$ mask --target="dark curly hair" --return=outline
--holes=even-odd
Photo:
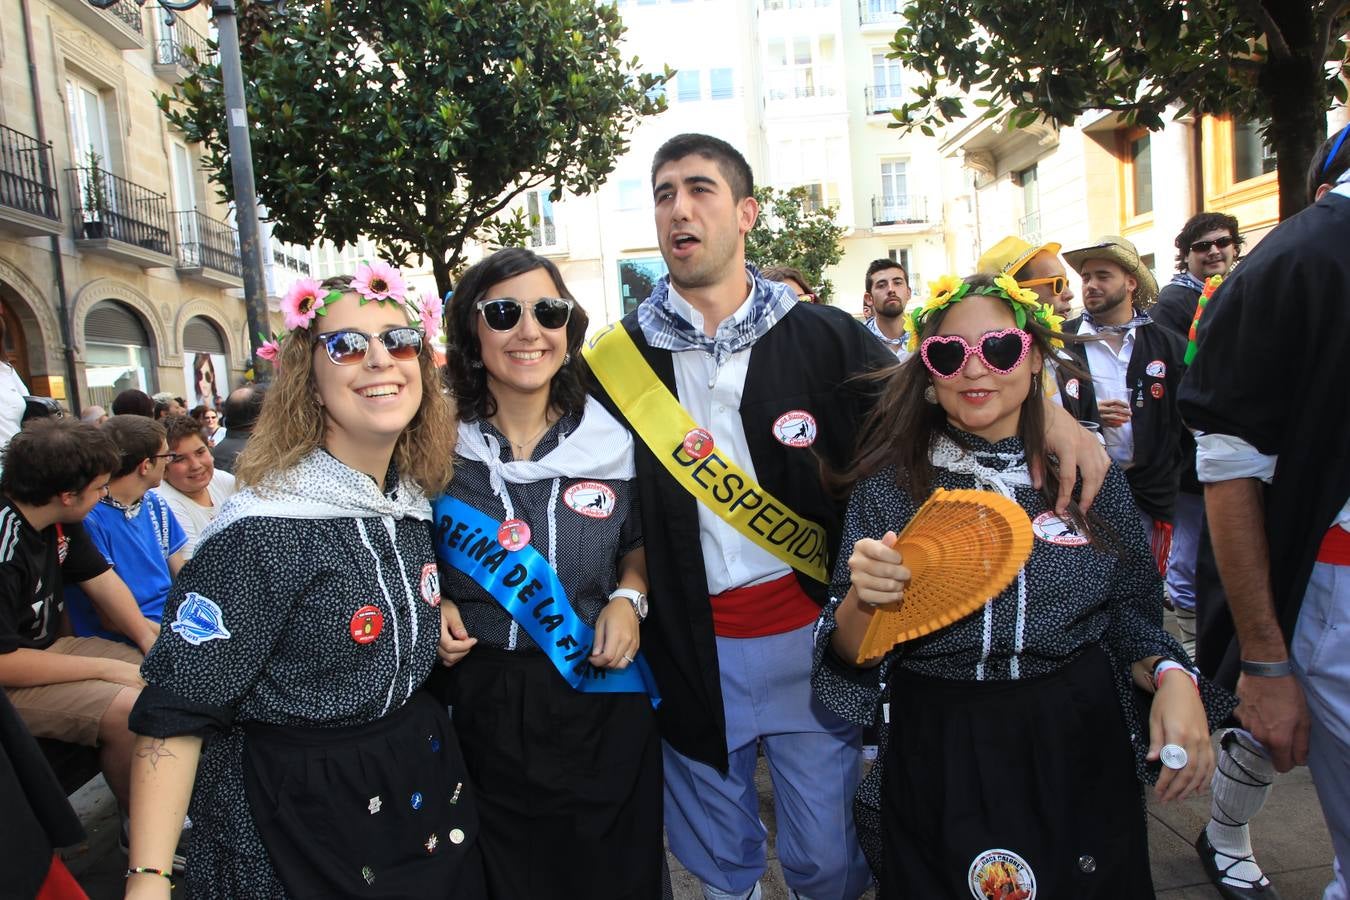
[[[1239,257],[1244,240],[1239,233],[1239,221],[1233,216],[1216,212],[1202,212],[1193,216],[1186,222],[1174,241],[1174,245],[1177,250],[1176,268],[1179,273],[1187,270],[1187,259],[1191,245],[1205,233],[1220,229],[1227,230],[1233,238]]]
[[[121,464],[121,451],[110,435],[95,426],[72,419],[50,418],[29,422],[0,452],[4,467],[0,479],[0,494],[20,502],[40,506],[62,493],[83,491],[96,478],[110,476]]]
[[[457,405],[460,418],[465,421],[487,419],[496,413],[496,404],[488,385],[488,374],[482,363],[481,347],[477,336],[478,312],[475,305],[497,283],[537,269],[546,271],[557,289],[558,296],[575,301],[554,262],[523,248],[505,248],[494,253],[473,266],[465,273],[451,297],[446,313],[447,344],[446,383]],[[585,406],[588,371],[581,353],[581,347],[588,325],[588,317],[578,302],[572,310],[566,329],[566,347],[570,358],[551,380],[549,400],[550,408],[562,414],[579,414]]]

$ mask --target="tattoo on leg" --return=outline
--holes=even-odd
[[[146,745],[136,751],[136,757],[148,759],[152,767],[157,769],[159,760],[166,757],[175,758],[175,754],[166,747],[165,739],[154,738]]]

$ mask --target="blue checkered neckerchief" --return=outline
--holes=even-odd
[[[654,348],[674,351],[701,350],[713,357],[716,368],[720,368],[733,353],[751,346],[761,337],[798,302],[790,286],[763,278],[753,265],[747,264],[746,268],[752,282],[751,306],[743,317],[729,316],[720,323],[714,336],[706,335],[675,310],[670,300],[670,280],[668,274],[658,282],[650,295],[637,309],[638,321],[647,343]]]
[[[130,505],[122,503],[110,495],[106,495],[100,498],[100,502],[121,511],[126,519],[131,520],[138,516],[143,506],[144,497],[135,501]]]
[[[1085,309],[1083,313],[1083,320],[1089,324],[1097,334],[1112,335],[1125,334],[1137,327],[1149,324],[1153,321],[1147,312],[1136,309],[1133,317],[1125,323],[1119,325],[1109,324],[1099,324],[1094,321],[1090,313]]]
[[[1188,271],[1177,272],[1172,276],[1170,284],[1178,284],[1202,294],[1206,284]]]

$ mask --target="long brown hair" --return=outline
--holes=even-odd
[[[258,420],[236,464],[235,475],[242,485],[257,485],[269,475],[290,468],[322,444],[326,425],[323,411],[317,400],[317,385],[314,374],[316,351],[313,327],[293,330],[282,340],[275,364],[278,373],[269,388]],[[418,362],[422,383],[422,399],[416,414],[397,440],[393,456],[398,472],[414,479],[429,497],[440,493],[452,478],[456,423],[452,405],[444,393],[432,353],[430,339],[424,341]],[[356,302],[356,295],[348,292],[340,302]]]
[[[932,489],[934,470],[930,454],[935,439],[942,434],[967,450],[973,449],[963,435],[949,425],[946,411],[940,404],[927,402],[924,395],[933,381],[918,352],[901,365],[860,377],[882,383],[880,397],[861,427],[853,466],[834,483],[844,489],[892,464],[896,468],[898,486],[907,491],[917,504],[924,501]],[[1022,441],[1028,466],[1038,461],[1044,474],[1041,494],[1053,509],[1059,490],[1059,473],[1048,452],[1044,440],[1046,421],[1042,378],[1054,377],[1044,365],[1040,373],[1033,373],[1027,396],[1020,409],[1017,435]],[[1077,378],[1090,378],[1073,359],[1067,359],[1052,346],[1051,339],[1074,340],[1073,336],[1052,333],[1028,315],[1024,328],[1043,357]],[[1090,536],[1092,524],[1100,532],[1110,533],[1109,527],[1096,516],[1085,516],[1076,503],[1070,503],[1069,512],[1075,526]],[[919,342],[936,333],[953,306],[949,305],[927,316],[919,334]],[[993,287],[993,277],[975,274],[963,280],[973,287],[968,296],[979,296],[977,289]]]

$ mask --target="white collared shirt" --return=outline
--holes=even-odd
[[[901,363],[905,362],[911,354],[905,349],[908,337],[903,331],[899,338],[892,339],[881,332],[877,323],[877,317],[873,315],[865,320],[864,325],[879,340],[897,357],[897,361]]]
[[[673,353],[677,398],[693,420],[712,434],[720,454],[731,459],[752,477],[757,477],[739,411],[753,345],[733,353],[718,368],[712,356],[703,350],[693,349]],[[703,504],[698,503],[700,539],[708,588],[711,594],[769,581],[790,573],[791,569],[774,556],[743,536]],[[704,331],[704,318],[671,285],[668,295],[672,308],[700,331]],[[751,294],[727,320],[734,322],[745,320],[751,310]]]
[[[1098,402],[1109,399],[1122,400],[1129,406],[1130,400],[1127,371],[1132,355],[1136,329],[1132,327],[1124,333],[1120,351],[1116,352],[1106,340],[1086,342],[1085,348]],[[1117,427],[1101,427],[1107,453],[1123,469],[1128,469],[1133,463],[1133,442],[1132,419],[1127,419],[1124,425]],[[1096,335],[1098,330],[1084,317],[1077,332],[1081,335]]]

